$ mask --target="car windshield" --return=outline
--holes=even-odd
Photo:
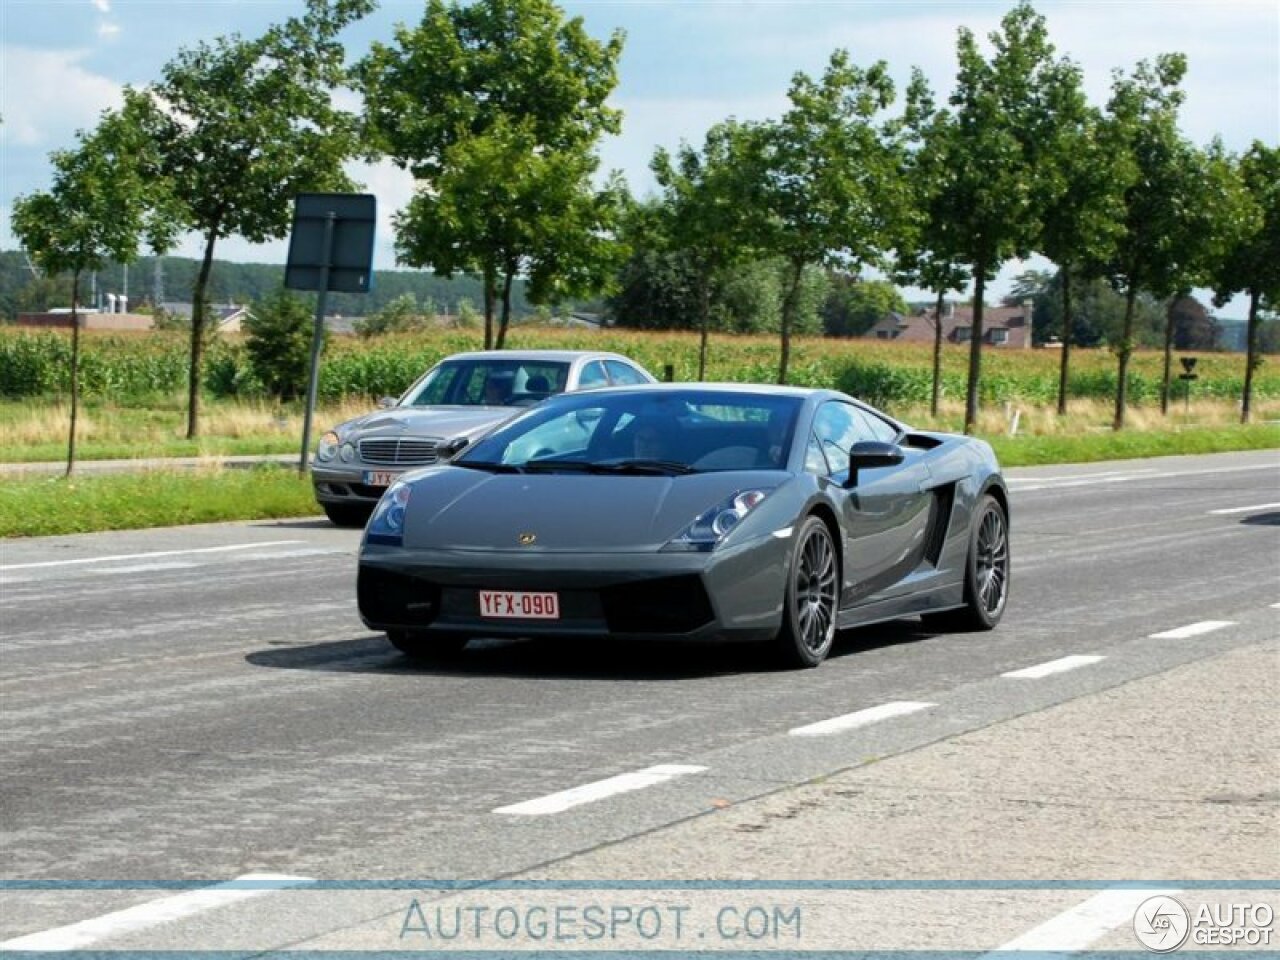
[[[563,392],[567,383],[569,363],[507,356],[449,360],[434,367],[400,399],[399,406],[421,407],[442,405],[483,406],[528,406],[539,402],[547,396]]]
[[[455,461],[458,466],[484,470],[531,473],[552,472],[622,475],[674,475],[707,471],[781,469],[787,461],[801,400],[793,396],[698,390],[639,390],[623,392],[568,394],[522,416],[485,437]]]

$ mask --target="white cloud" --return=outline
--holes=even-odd
[[[91,0],[94,7],[101,13],[106,14],[110,12],[110,5],[109,0]]]
[[[121,29],[118,24],[111,21],[103,20],[99,25],[97,32],[100,38],[108,39],[113,38],[121,33]]]
[[[5,119],[0,136],[18,146],[59,148],[69,146],[75,130],[94,126],[102,110],[118,106],[121,101],[121,85],[79,65],[88,55],[87,51],[41,50],[4,46],[0,50],[0,113]]]

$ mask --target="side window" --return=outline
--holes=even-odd
[[[856,414],[860,422],[860,440],[873,440],[885,442],[893,442],[897,436],[897,431],[891,424],[872,413],[861,409],[856,409]]]
[[[586,363],[580,371],[578,389],[586,389],[607,386],[609,381],[604,366],[599,360]]]
[[[806,448],[804,468],[807,472],[820,476],[828,476],[831,471],[820,444],[816,436],[811,433]]]
[[[820,408],[814,420],[814,434],[834,476],[848,472],[849,449],[859,440],[864,438],[861,434],[862,428],[856,417],[857,411],[847,404],[839,401],[829,401]]]
[[[647,382],[634,367],[617,360],[610,359],[605,361],[609,377],[614,385],[628,385],[641,384]]]

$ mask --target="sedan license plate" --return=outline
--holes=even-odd
[[[364,484],[369,486],[380,487],[387,487],[400,475],[400,471],[364,471]]]
[[[481,590],[479,594],[480,613],[482,617],[504,619],[538,619],[555,620],[560,618],[558,598],[558,594],[551,592],[492,591]]]

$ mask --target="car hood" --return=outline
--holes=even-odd
[[[427,471],[414,478],[403,545],[409,549],[438,549],[528,552],[649,552],[660,548],[682,532],[694,519],[742,489],[777,487],[780,476],[775,472],[722,472],[669,477],[559,474],[533,475],[497,474],[457,467],[445,467]],[[536,538],[532,544],[522,545],[519,538],[530,533]]]
[[[428,408],[396,407],[378,410],[343,424],[336,430],[344,441],[370,437],[428,437],[448,439],[464,436],[470,438],[518,412],[517,408],[503,407],[471,407],[443,406]]]

